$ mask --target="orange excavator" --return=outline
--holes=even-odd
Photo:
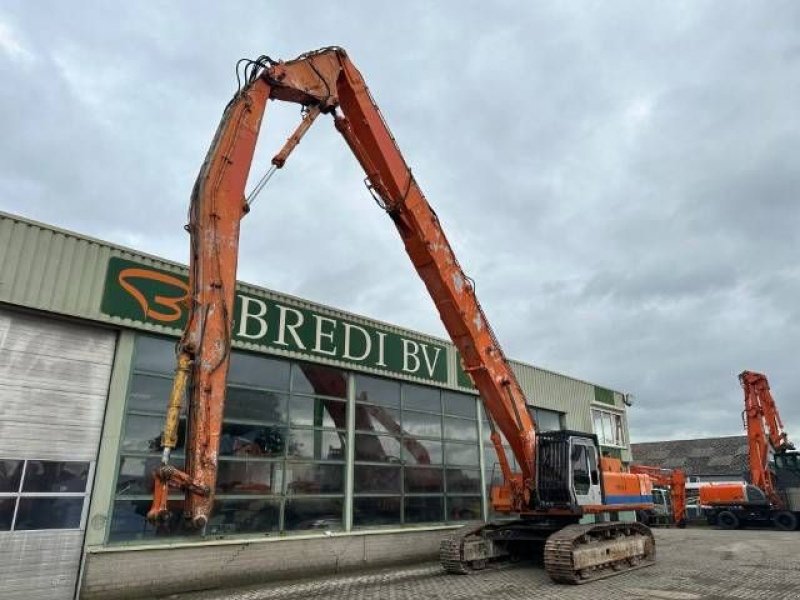
[[[796,530],[800,519],[800,455],[786,433],[766,376],[760,373],[745,371],[739,375],[739,381],[744,391],[745,406],[743,418],[748,440],[750,482],[745,484],[705,484],[700,487],[699,502],[709,522],[725,529],[734,529],[748,524],[763,525],[773,524],[777,528],[783,530]]]
[[[462,270],[436,215],[424,196],[359,71],[340,47],[327,47],[285,62],[265,57],[244,61],[244,81],[226,108],[193,190],[187,228],[191,238],[189,318],[177,350],[177,367],[162,437],[162,463],[155,474],[154,499],[148,516],[153,522],[166,517],[169,488],[184,490],[186,519],[195,527],[204,528],[213,505],[219,443],[229,363],[240,222],[271,175],[282,166],[313,122],[321,115],[329,116],[364,170],[367,189],[394,224],[414,266],[430,294],[447,331],[484,403],[504,481],[490,490],[494,511],[516,515],[516,519],[468,528],[442,543],[440,558],[446,572],[464,573],[531,547],[544,545],[545,567],[554,581],[578,584],[652,564],[656,548],[651,530],[642,523],[619,521],[620,512],[651,508],[651,483],[647,476],[623,472],[618,461],[605,458],[601,469],[599,444],[595,435],[569,431],[539,433],[528,409],[528,402],[477,299],[473,282]],[[244,193],[267,100],[290,102],[302,106],[303,119],[249,195]],[[170,464],[170,454],[175,445],[182,400],[187,389],[188,423],[185,472]],[[512,472],[502,442],[501,433],[511,447],[521,472]]]
[[[653,484],[653,509],[637,511],[637,518],[649,525],[673,525],[683,529],[686,525],[686,479],[684,471],[680,469],[668,469],[652,466],[633,464],[628,468],[631,473],[640,474],[648,476]]]

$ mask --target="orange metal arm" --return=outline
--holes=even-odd
[[[674,523],[680,525],[686,518],[686,479],[684,471],[680,469],[668,469],[651,466],[632,464],[629,468],[630,473],[646,475],[651,479],[653,485],[669,488],[673,515],[673,519]]]
[[[751,483],[763,490],[774,506],[783,507],[783,500],[777,492],[774,476],[769,467],[770,451],[779,453],[795,449],[783,428],[783,424],[769,386],[766,376],[760,373],[745,371],[739,375],[739,380],[744,390],[745,398],[745,409],[743,413],[748,440]]]
[[[229,358],[238,247],[239,219],[248,211],[243,195],[267,98],[301,104],[308,110],[307,116],[273,161],[274,168],[282,168],[287,158],[318,114],[329,114],[367,174],[367,186],[392,219],[414,265],[432,297],[448,333],[461,354],[465,368],[481,394],[493,422],[509,442],[521,468],[522,477],[512,475],[501,446],[497,444],[505,479],[511,487],[514,507],[523,508],[535,476],[535,426],[522,391],[476,297],[472,283],[463,272],[435,214],[422,193],[361,76],[342,49],[333,47],[311,52],[284,63],[264,58],[251,62],[245,86],[228,105],[193,192],[189,229],[193,240],[190,268],[191,307],[189,321],[179,348],[192,362],[189,402],[190,429],[187,438],[187,472],[183,478],[166,462],[157,475],[160,502],[154,504],[149,515],[152,519],[166,513],[166,488],[173,483],[187,490],[186,512],[196,526],[204,526],[210,512],[215,484],[218,447]]]

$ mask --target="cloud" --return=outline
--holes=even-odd
[[[794,3],[704,3],[564,5],[560,3],[462,3],[456,12],[449,5],[415,1],[377,8],[373,2],[251,7],[244,3],[194,3],[80,8],[62,3],[12,3],[0,17],[0,110],[4,135],[0,165],[0,208],[185,262],[185,214],[192,183],[234,84],[233,66],[238,58],[265,53],[284,59],[332,42],[346,47],[366,78],[411,167],[440,218],[465,270],[476,280],[479,296],[509,356],[637,395],[630,417],[632,438],[642,440],[740,433],[742,397],[735,375],[744,368],[767,372],[789,431],[800,431],[800,386],[795,357],[800,332],[797,204],[800,76],[800,7]],[[438,335],[445,332],[391,225],[363,188],[363,173],[326,117],[316,124],[243,222],[240,274],[244,280]],[[297,106],[270,104],[251,177],[258,177],[300,118]]]

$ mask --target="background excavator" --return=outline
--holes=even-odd
[[[770,523],[780,530],[796,530],[800,519],[800,457],[784,428],[766,376],[760,373],[745,371],[738,376],[744,392],[745,408],[743,412],[743,419],[747,435],[749,455],[749,484],[707,484],[700,487],[699,498],[700,504],[709,522],[725,529],[734,529],[747,524],[765,525]]]
[[[193,190],[188,225],[191,243],[189,320],[177,348],[177,368],[162,437],[162,463],[157,471],[150,520],[157,521],[167,515],[167,500],[170,487],[184,490],[186,518],[193,527],[204,528],[212,509],[230,349],[240,221],[275,170],[281,166],[317,117],[328,114],[365,171],[368,191],[393,222],[412,262],[430,294],[444,325],[484,403],[504,482],[490,489],[493,509],[517,517],[464,530],[441,544],[441,563],[448,572],[463,573],[537,546],[544,547],[544,564],[553,581],[582,583],[654,563],[655,541],[647,525],[617,520],[620,512],[652,508],[650,478],[622,471],[620,460],[602,458],[595,435],[572,431],[538,432],[523,392],[476,297],[474,285],[460,267],[437,216],[425,198],[358,70],[343,49],[331,46],[282,63],[265,56],[244,62],[244,82],[226,108]],[[300,104],[303,120],[248,197],[244,194],[258,134],[268,99]],[[169,463],[175,445],[182,400],[186,391],[188,422],[185,471]],[[512,472],[502,444],[501,433],[510,446],[521,471]]]
[[[669,469],[652,466],[633,464],[628,468],[631,473],[646,475],[651,480],[653,487],[653,509],[637,511],[637,519],[648,525],[673,525],[683,529],[686,525],[686,506],[687,502],[686,489],[686,477],[684,471],[680,469]]]

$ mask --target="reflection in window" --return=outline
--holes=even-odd
[[[478,466],[478,446],[474,444],[467,444],[451,442],[445,442],[445,460],[448,465]]]
[[[260,495],[281,493],[283,463],[279,462],[248,460],[220,460],[219,465],[216,490],[218,494],[256,494]]]
[[[624,422],[622,414],[593,408],[591,411],[594,430],[601,445],[621,446],[625,446],[624,426]]]
[[[27,497],[23,496],[19,500],[15,525],[15,530],[66,529],[78,529],[80,526],[82,510],[84,501],[84,497]]]
[[[400,386],[399,382],[357,374],[359,375],[355,375],[356,391],[356,402],[365,402],[390,407],[399,407],[400,401]]]
[[[240,352],[232,352],[228,377],[228,383],[248,387],[263,388],[282,391],[289,391],[289,383],[290,363],[286,361],[267,358],[262,355],[256,355]]]
[[[478,436],[477,427],[477,421],[454,417],[444,417],[444,438],[468,441],[477,441]]]
[[[286,494],[342,494],[344,490],[344,465],[338,464],[320,464],[287,462],[285,466],[286,474]]]
[[[457,493],[468,493],[480,494],[480,470],[458,469],[447,469],[446,476],[447,488],[448,494]]]
[[[16,498],[0,498],[0,531],[8,531],[11,529],[14,512],[16,504]]]
[[[284,517],[285,529],[290,530],[337,530],[342,528],[343,502],[342,498],[292,498],[286,500]]]
[[[481,501],[481,497],[452,497],[448,496],[447,503],[447,521],[472,520],[478,520],[482,518]]]
[[[284,423],[287,418],[287,395],[278,393],[230,386],[227,389],[224,417],[227,420],[243,420],[258,421],[270,423]]]
[[[345,434],[332,431],[305,429],[296,429],[289,433],[288,454],[289,458],[298,458],[328,461],[345,461]]]
[[[444,491],[443,484],[443,475],[441,469],[418,467],[406,467],[404,470],[404,491],[407,493],[424,493],[428,494],[435,493],[441,493]]]
[[[65,492],[80,493],[86,490],[89,467],[89,463],[82,462],[40,461],[30,460],[27,463],[25,479],[22,489],[24,493],[30,492],[43,493],[54,493]]]
[[[400,463],[402,454],[401,445],[400,441],[396,438],[391,436],[380,436],[371,434],[357,433],[355,436],[355,461],[382,462],[387,462]]]
[[[292,371],[292,393],[329,396],[344,399],[347,395],[347,376],[345,372],[338,369],[307,363],[293,364]]]
[[[354,468],[354,492],[358,494],[361,493],[374,493],[397,494],[401,493],[401,470],[399,466],[356,465]]]
[[[405,498],[404,523],[440,522],[443,521],[443,498],[440,496],[409,496]]]
[[[10,493],[17,492],[19,488],[23,462],[22,460],[13,460],[5,459],[0,461],[0,493]]]
[[[293,425],[346,429],[346,405],[344,401],[302,396],[292,396],[290,402],[290,420]]]
[[[476,396],[361,374],[352,374],[334,367],[296,362],[270,356],[233,351],[220,441],[217,502],[206,532],[213,535],[342,528],[347,450],[348,389],[354,393],[353,521],[356,527],[440,522],[462,518],[480,501],[478,458]],[[134,371],[129,395],[110,533],[110,541],[199,535],[184,524],[180,495],[169,502],[172,517],[156,528],[144,521],[153,487],[152,472],[159,464],[160,438],[174,367],[174,339],[137,336]],[[173,464],[182,468],[187,420],[182,418]],[[0,485],[14,485],[11,468],[0,461]],[[0,506],[0,530],[5,514]]]
[[[442,434],[442,424],[440,415],[432,416],[431,414],[407,411],[403,411],[403,429],[411,436],[418,436],[440,438]]]
[[[215,502],[214,509],[207,528],[209,533],[214,534],[263,532],[276,531],[279,527],[280,501],[273,499],[259,499],[245,500],[241,499],[221,500]]]
[[[356,497],[353,501],[353,523],[355,527],[396,524],[399,523],[401,518],[401,499],[398,497]]]
[[[444,410],[445,414],[453,415],[476,419],[476,401],[474,396],[445,391],[442,395],[443,397]]]
[[[571,451],[571,463],[573,475],[573,481],[575,493],[579,495],[584,495],[588,493],[591,485],[588,459],[586,446],[580,445],[574,445]]]

